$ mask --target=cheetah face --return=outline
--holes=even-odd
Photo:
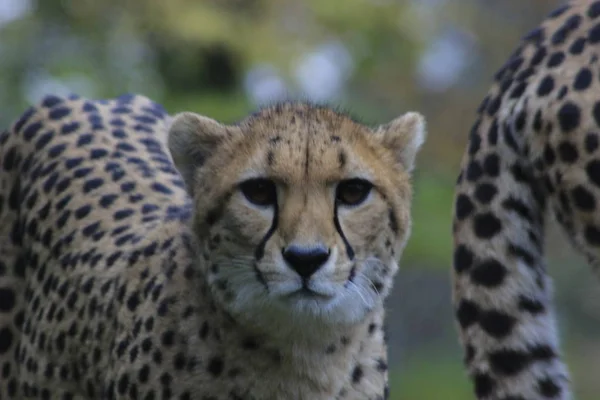
[[[255,322],[278,321],[283,323],[316,320],[321,324],[352,324],[360,321],[385,298],[391,286],[400,254],[410,230],[410,174],[416,153],[423,140],[424,132],[422,116],[411,112],[374,131],[326,108],[317,108],[301,104],[286,104],[264,110],[234,126],[225,126],[204,117],[188,113],[177,116],[171,127],[169,145],[175,162],[194,200],[195,206],[194,230],[205,245],[207,263],[206,276],[217,299],[235,316],[249,318]]]

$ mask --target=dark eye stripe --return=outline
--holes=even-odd
[[[274,212],[273,218],[271,226],[257,247],[255,251],[255,257],[258,262],[264,256],[264,252],[267,242],[276,230],[278,223],[278,207],[276,204],[273,208]]]
[[[347,255],[350,260],[353,260],[355,256],[355,253],[352,247],[344,234],[344,233],[341,227],[338,216],[338,203],[336,200],[334,208],[334,222],[336,229],[344,242],[346,249]]]

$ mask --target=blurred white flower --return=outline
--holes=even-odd
[[[249,70],[246,74],[244,82],[244,87],[247,94],[255,105],[263,105],[282,100],[287,97],[287,87],[285,81],[280,77],[275,69],[269,65],[258,65]]]
[[[296,80],[303,94],[312,100],[323,101],[331,99],[339,95],[352,72],[354,66],[352,58],[349,52],[343,44],[337,41],[327,43],[321,46],[314,51],[302,57],[295,71]]]
[[[434,40],[425,51],[418,64],[417,76],[421,86],[427,90],[435,92],[445,91],[457,83],[470,64],[474,62],[474,57],[475,53],[473,40],[467,34],[454,29],[446,29]]]
[[[14,20],[20,19],[32,10],[32,0],[0,0],[0,26],[5,24]]]

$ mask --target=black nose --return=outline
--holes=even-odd
[[[329,258],[329,250],[322,246],[305,247],[292,245],[284,249],[282,253],[284,258],[290,266],[292,268],[303,278],[308,278],[320,268]]]

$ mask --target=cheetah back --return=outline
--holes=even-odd
[[[126,356],[132,361],[147,348],[127,347],[133,337],[152,330],[155,323],[151,307],[158,307],[158,318],[170,301],[161,290],[176,264],[153,265],[160,253],[174,255],[180,243],[176,234],[189,213],[188,201],[182,182],[165,149],[168,116],[160,106],[141,96],[123,96],[115,100],[91,101],[80,98],[63,99],[51,96],[26,112],[11,128],[0,135],[0,217],[3,222],[0,231],[0,366],[2,372],[0,398],[94,398],[136,392],[135,380],[149,380],[153,372],[140,365],[137,378],[111,367]],[[145,342],[154,349],[155,360],[162,355],[156,344]],[[131,276],[120,272],[124,265],[131,268]],[[167,225],[173,225],[172,236],[165,235]],[[149,266],[142,268],[133,268],[147,260]]]

